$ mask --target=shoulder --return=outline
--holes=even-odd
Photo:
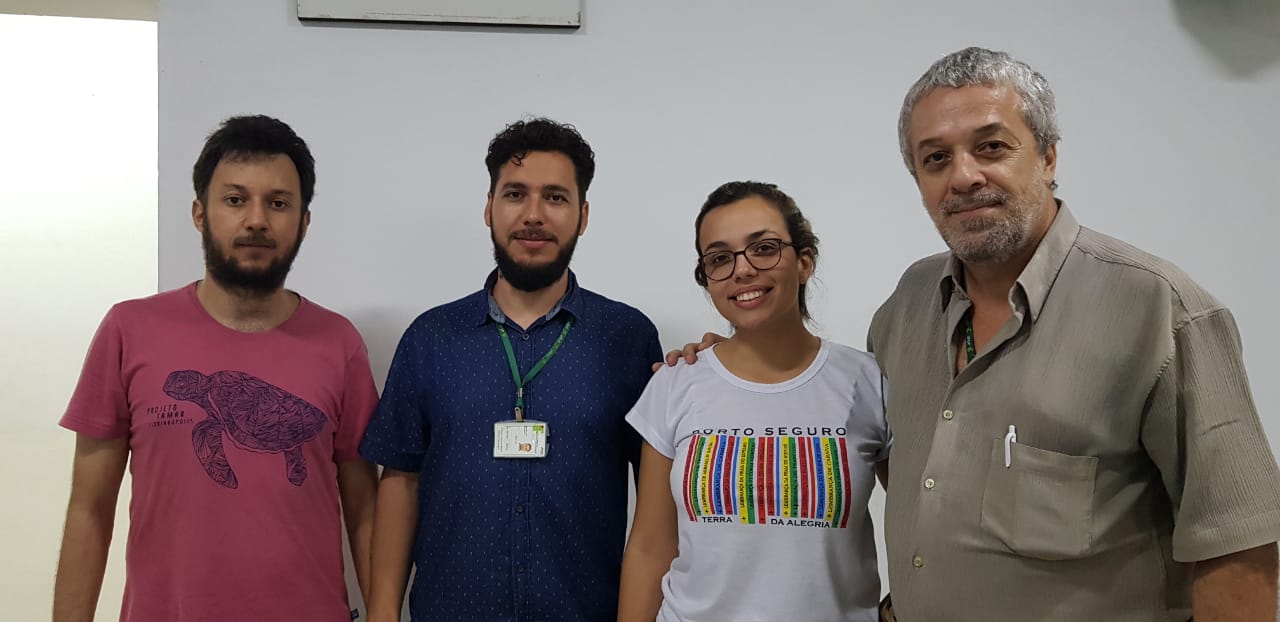
[[[1113,281],[1109,286],[1127,291],[1138,291],[1156,295],[1166,295],[1171,298],[1171,302],[1191,319],[1223,310],[1223,305],[1181,269],[1171,262],[1135,247],[1123,241],[1082,226],[1074,248],[1080,253],[1087,269],[1099,271],[1099,277]]]
[[[886,322],[901,316],[904,310],[917,308],[938,296],[940,279],[947,262],[951,260],[951,254],[946,251],[914,261],[904,272],[894,290],[875,312],[871,325],[873,334],[885,328]]]
[[[936,292],[946,263],[951,260],[951,254],[947,251],[916,260],[903,273],[889,298],[882,305],[880,309],[882,311],[895,306],[909,303],[922,297],[930,297]]]
[[[666,407],[687,402],[691,395],[700,394],[709,389],[717,391],[725,385],[717,380],[718,375],[713,366],[704,353],[701,359],[692,365],[682,359],[674,366],[663,365],[648,378],[643,392],[651,405],[656,399]],[[683,410],[677,406],[674,410]]]
[[[195,310],[192,304],[194,283],[178,288],[164,291],[153,295],[119,302],[112,306],[106,316],[109,321],[125,323],[137,320],[147,321],[155,317],[170,317]]]
[[[302,296],[302,311],[308,314],[308,322],[321,331],[326,335],[339,337],[346,341],[354,340],[363,343],[361,336],[353,323],[345,316]]]
[[[824,370],[829,373],[838,375],[841,379],[851,380],[855,385],[863,385],[868,386],[879,392],[882,382],[882,373],[875,357],[865,351],[835,342],[827,342],[829,350],[827,363]]]
[[[589,327],[609,343],[613,343],[620,350],[619,354],[624,358],[641,354],[648,360],[659,355],[652,352],[658,339],[658,331],[655,325],[643,312],[628,304],[608,298],[579,286],[574,313],[581,318],[584,327]]]
[[[626,303],[612,299],[580,286],[578,292],[579,302],[584,312],[594,317],[623,326],[647,328],[654,328],[653,322],[640,310]]]
[[[681,357],[675,366],[662,365],[653,375],[652,383],[657,383],[670,387],[692,384],[698,379],[706,376],[715,374],[712,363],[707,360],[707,354],[703,353],[699,361],[692,364],[688,363]]]
[[[456,331],[462,327],[479,325],[487,311],[487,292],[482,289],[452,301],[428,309],[417,316],[410,324],[407,332],[442,332]]]
[[[841,371],[851,371],[863,374],[879,376],[879,369],[874,356],[862,350],[832,341],[827,341],[829,350],[828,355],[828,363],[833,365]]]

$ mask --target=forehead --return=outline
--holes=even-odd
[[[254,155],[226,157],[220,160],[213,172],[210,185],[270,186],[274,189],[279,189],[298,192],[300,187],[300,179],[296,168],[290,158],[283,154],[252,154]]]
[[[783,236],[787,235],[786,223],[777,208],[765,199],[757,196],[751,196],[713,209],[706,214],[697,233],[703,249],[717,241],[732,246],[740,246],[746,243],[752,234],[767,230]]]
[[[1021,110],[1021,100],[1016,90],[1010,87],[1001,85],[989,86],[981,85],[955,88],[951,87],[939,87],[918,101],[911,114],[908,136],[913,147],[926,140],[946,140],[962,138],[977,129],[996,124],[1002,125],[1013,131],[1030,134]]]
[[[515,158],[505,163],[499,171],[498,184],[513,183],[520,183],[531,186],[558,185],[576,191],[577,189],[574,164],[571,159],[563,153],[544,151],[531,151],[517,162]]]

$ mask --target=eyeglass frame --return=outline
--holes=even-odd
[[[742,249],[737,251],[721,250],[713,250],[699,255],[696,264],[696,271],[709,282],[722,282],[730,279],[736,271],[737,262],[740,255],[753,269],[761,272],[774,269],[781,263],[782,247],[792,247],[799,254],[801,247],[791,241],[784,240],[780,238],[762,238],[749,243]],[[757,245],[772,241],[780,246],[775,262],[770,267],[759,267],[751,261],[748,251]],[[712,278],[705,268],[705,259],[709,256],[721,253],[730,253],[733,257],[733,262],[729,271],[723,278]]]

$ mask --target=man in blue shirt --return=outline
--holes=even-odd
[[[398,621],[411,560],[417,569],[409,601],[413,621],[597,621],[614,620],[627,516],[627,466],[638,464],[639,440],[623,419],[651,376],[650,362],[662,356],[655,326],[640,311],[581,288],[568,267],[578,237],[587,227],[589,207],[585,197],[594,172],[594,153],[574,128],[541,118],[511,124],[491,141],[486,159],[491,184],[485,211],[497,265],[481,291],[418,316],[401,339],[379,405],[361,446],[361,455],[385,467],[377,501],[373,539],[373,583],[369,605],[371,622]]]

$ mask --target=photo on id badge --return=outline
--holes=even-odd
[[[494,458],[542,458],[546,456],[548,431],[546,422],[541,421],[525,419],[503,421],[495,423]]]

